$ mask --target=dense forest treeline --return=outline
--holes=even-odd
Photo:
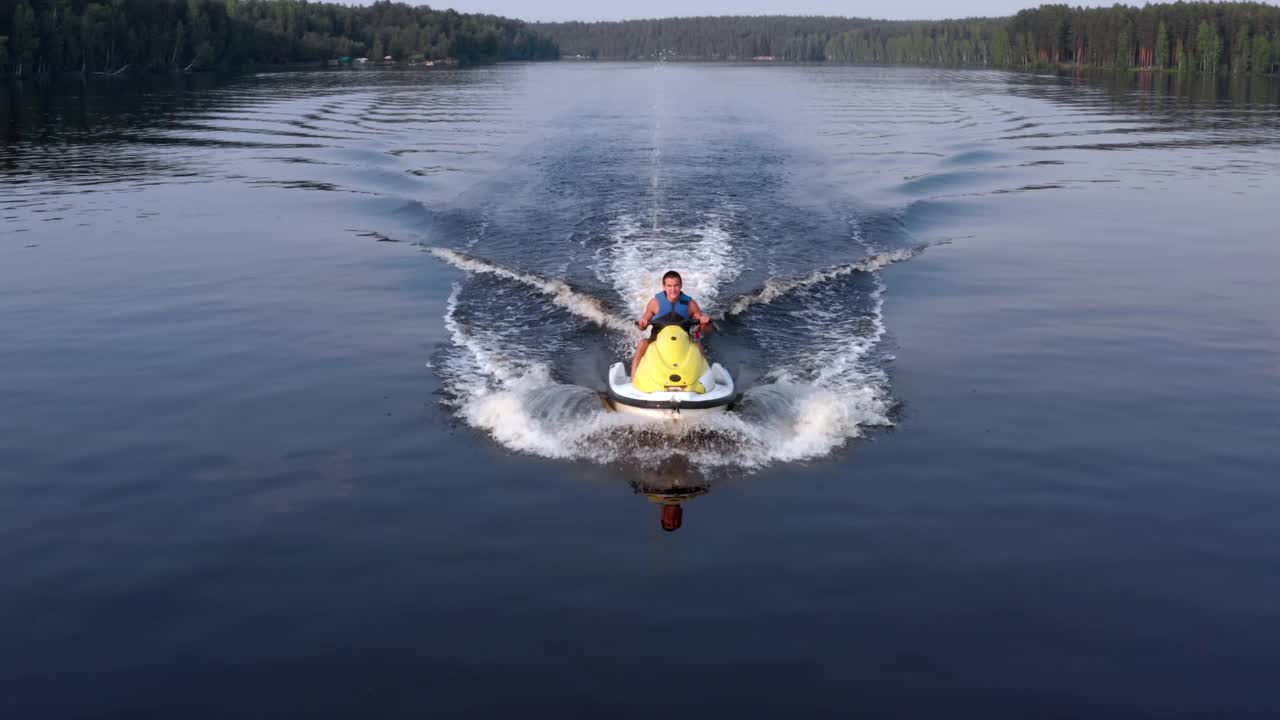
[[[978,18],[938,21],[888,21],[827,17],[705,17],[585,23],[577,22],[531,24],[556,42],[564,55],[608,59],[740,60],[764,56],[790,61],[972,65],[1030,69],[1066,64],[1123,69],[1142,68],[1246,74],[1275,72],[1280,64],[1280,7],[1252,2],[1181,2],[1133,7],[1085,8],[1049,4],[1005,18]]]
[[[1252,2],[1182,2],[1134,7],[1085,8],[1049,4],[1008,17],[931,21],[885,21],[837,17],[700,17],[612,22],[528,23],[494,16],[465,14],[380,0],[367,7],[298,0],[0,0],[0,69],[23,74],[65,70],[112,72],[124,67],[153,70],[226,69],[262,64],[313,63],[347,57],[379,59],[389,55],[399,62],[452,58],[464,63],[553,59],[563,55],[608,59],[739,60],[765,56],[790,61],[970,65],[1031,69],[1070,64],[1121,69],[1142,68],[1238,74],[1273,73],[1280,69],[1280,7]]]
[[[363,7],[299,0],[0,0],[0,65],[13,72],[82,71],[115,71],[127,66],[142,69],[227,69],[249,65],[325,61],[345,57],[393,58],[399,61],[453,58],[466,63],[559,58],[557,45],[522,22],[489,15],[473,15],[382,1]]]

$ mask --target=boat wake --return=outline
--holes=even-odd
[[[427,247],[427,252],[463,271],[479,274],[486,274],[525,285],[548,297],[556,305],[603,328],[639,335],[633,321],[611,314],[598,299],[573,288],[563,280],[547,278],[535,273],[518,271],[450,249],[437,247]]]
[[[857,272],[864,273],[871,273],[893,263],[911,259],[923,252],[926,246],[922,245],[912,248],[877,253],[856,262],[821,269],[799,277],[787,278],[770,278],[759,291],[738,296],[729,306],[725,313],[726,318],[741,315],[755,305],[770,302],[791,293],[795,292]]]
[[[653,97],[624,96],[596,122],[567,122],[519,163],[518,180],[501,179],[476,208],[461,204],[450,210],[450,225],[435,224],[432,256],[463,272],[447,303],[445,323],[451,341],[432,358],[443,402],[457,418],[508,449],[550,458],[649,468],[679,457],[693,468],[734,470],[823,457],[873,428],[892,425],[893,402],[883,351],[882,268],[918,255],[922,247],[906,247],[899,226],[826,197],[822,181],[796,174],[787,159],[808,152],[780,141],[777,132],[747,130],[735,106],[688,123],[683,104],[664,100],[669,90],[688,100],[704,92],[684,85],[686,78],[656,70]],[[742,396],[734,410],[685,422],[660,423],[609,410],[603,401],[608,366],[631,356],[641,335],[634,323],[669,269],[681,272],[685,289],[718,324],[705,346],[709,357],[729,369]],[[864,239],[864,226],[885,245],[873,247]],[[584,145],[584,132],[600,141]]]
[[[878,348],[886,331],[880,319],[884,286],[878,271],[887,265],[917,256],[922,248],[873,253],[856,262],[833,265],[797,277],[768,279],[757,289],[718,303],[727,282],[739,272],[723,226],[714,218],[690,230],[679,244],[645,240],[643,227],[624,218],[612,227],[609,243],[597,253],[595,275],[608,285],[597,289],[576,288],[566,282],[444,248],[427,248],[431,254],[469,275],[453,287],[444,320],[452,342],[431,363],[442,380],[443,402],[463,421],[509,449],[545,457],[652,467],[678,454],[698,468],[752,468],[825,456],[872,428],[891,425],[893,404]],[[735,412],[707,417],[695,423],[658,423],[610,411],[601,400],[605,366],[623,352],[630,353],[639,335],[631,318],[639,313],[666,267],[698,268],[686,274],[686,286],[713,316],[723,317],[721,335],[710,348],[738,346],[755,371]],[[534,333],[494,312],[467,309],[472,304],[536,302],[537,297],[549,299],[557,311],[584,321],[577,332],[558,335]],[[594,350],[598,363],[573,362]]]

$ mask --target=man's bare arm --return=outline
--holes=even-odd
[[[692,318],[699,321],[700,323],[705,324],[711,321],[710,316],[702,312],[696,301],[691,301],[690,306],[690,314]]]
[[[649,323],[657,313],[659,308],[656,298],[650,300],[647,305],[645,312],[638,324],[641,330],[646,329]]]

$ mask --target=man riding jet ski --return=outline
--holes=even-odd
[[[631,377],[627,377],[623,363],[615,363],[609,370],[609,400],[614,409],[659,418],[682,419],[725,410],[736,398],[734,384],[728,372],[719,364],[709,365],[697,341],[709,327],[711,320],[690,297],[682,293],[682,279],[676,271],[669,271],[663,277],[663,291],[650,300],[642,317],[637,323],[641,330],[652,328],[650,337],[642,341],[633,359]],[[690,331],[696,329],[696,337],[691,338]]]

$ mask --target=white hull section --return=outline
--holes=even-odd
[[[713,364],[708,372],[699,380],[708,391],[704,393],[673,391],[647,393],[637,390],[632,384],[623,363],[619,362],[611,366],[608,377],[610,405],[617,411],[658,420],[675,420],[692,421],[707,415],[723,413],[736,398],[736,389],[729,373],[718,363]]]

